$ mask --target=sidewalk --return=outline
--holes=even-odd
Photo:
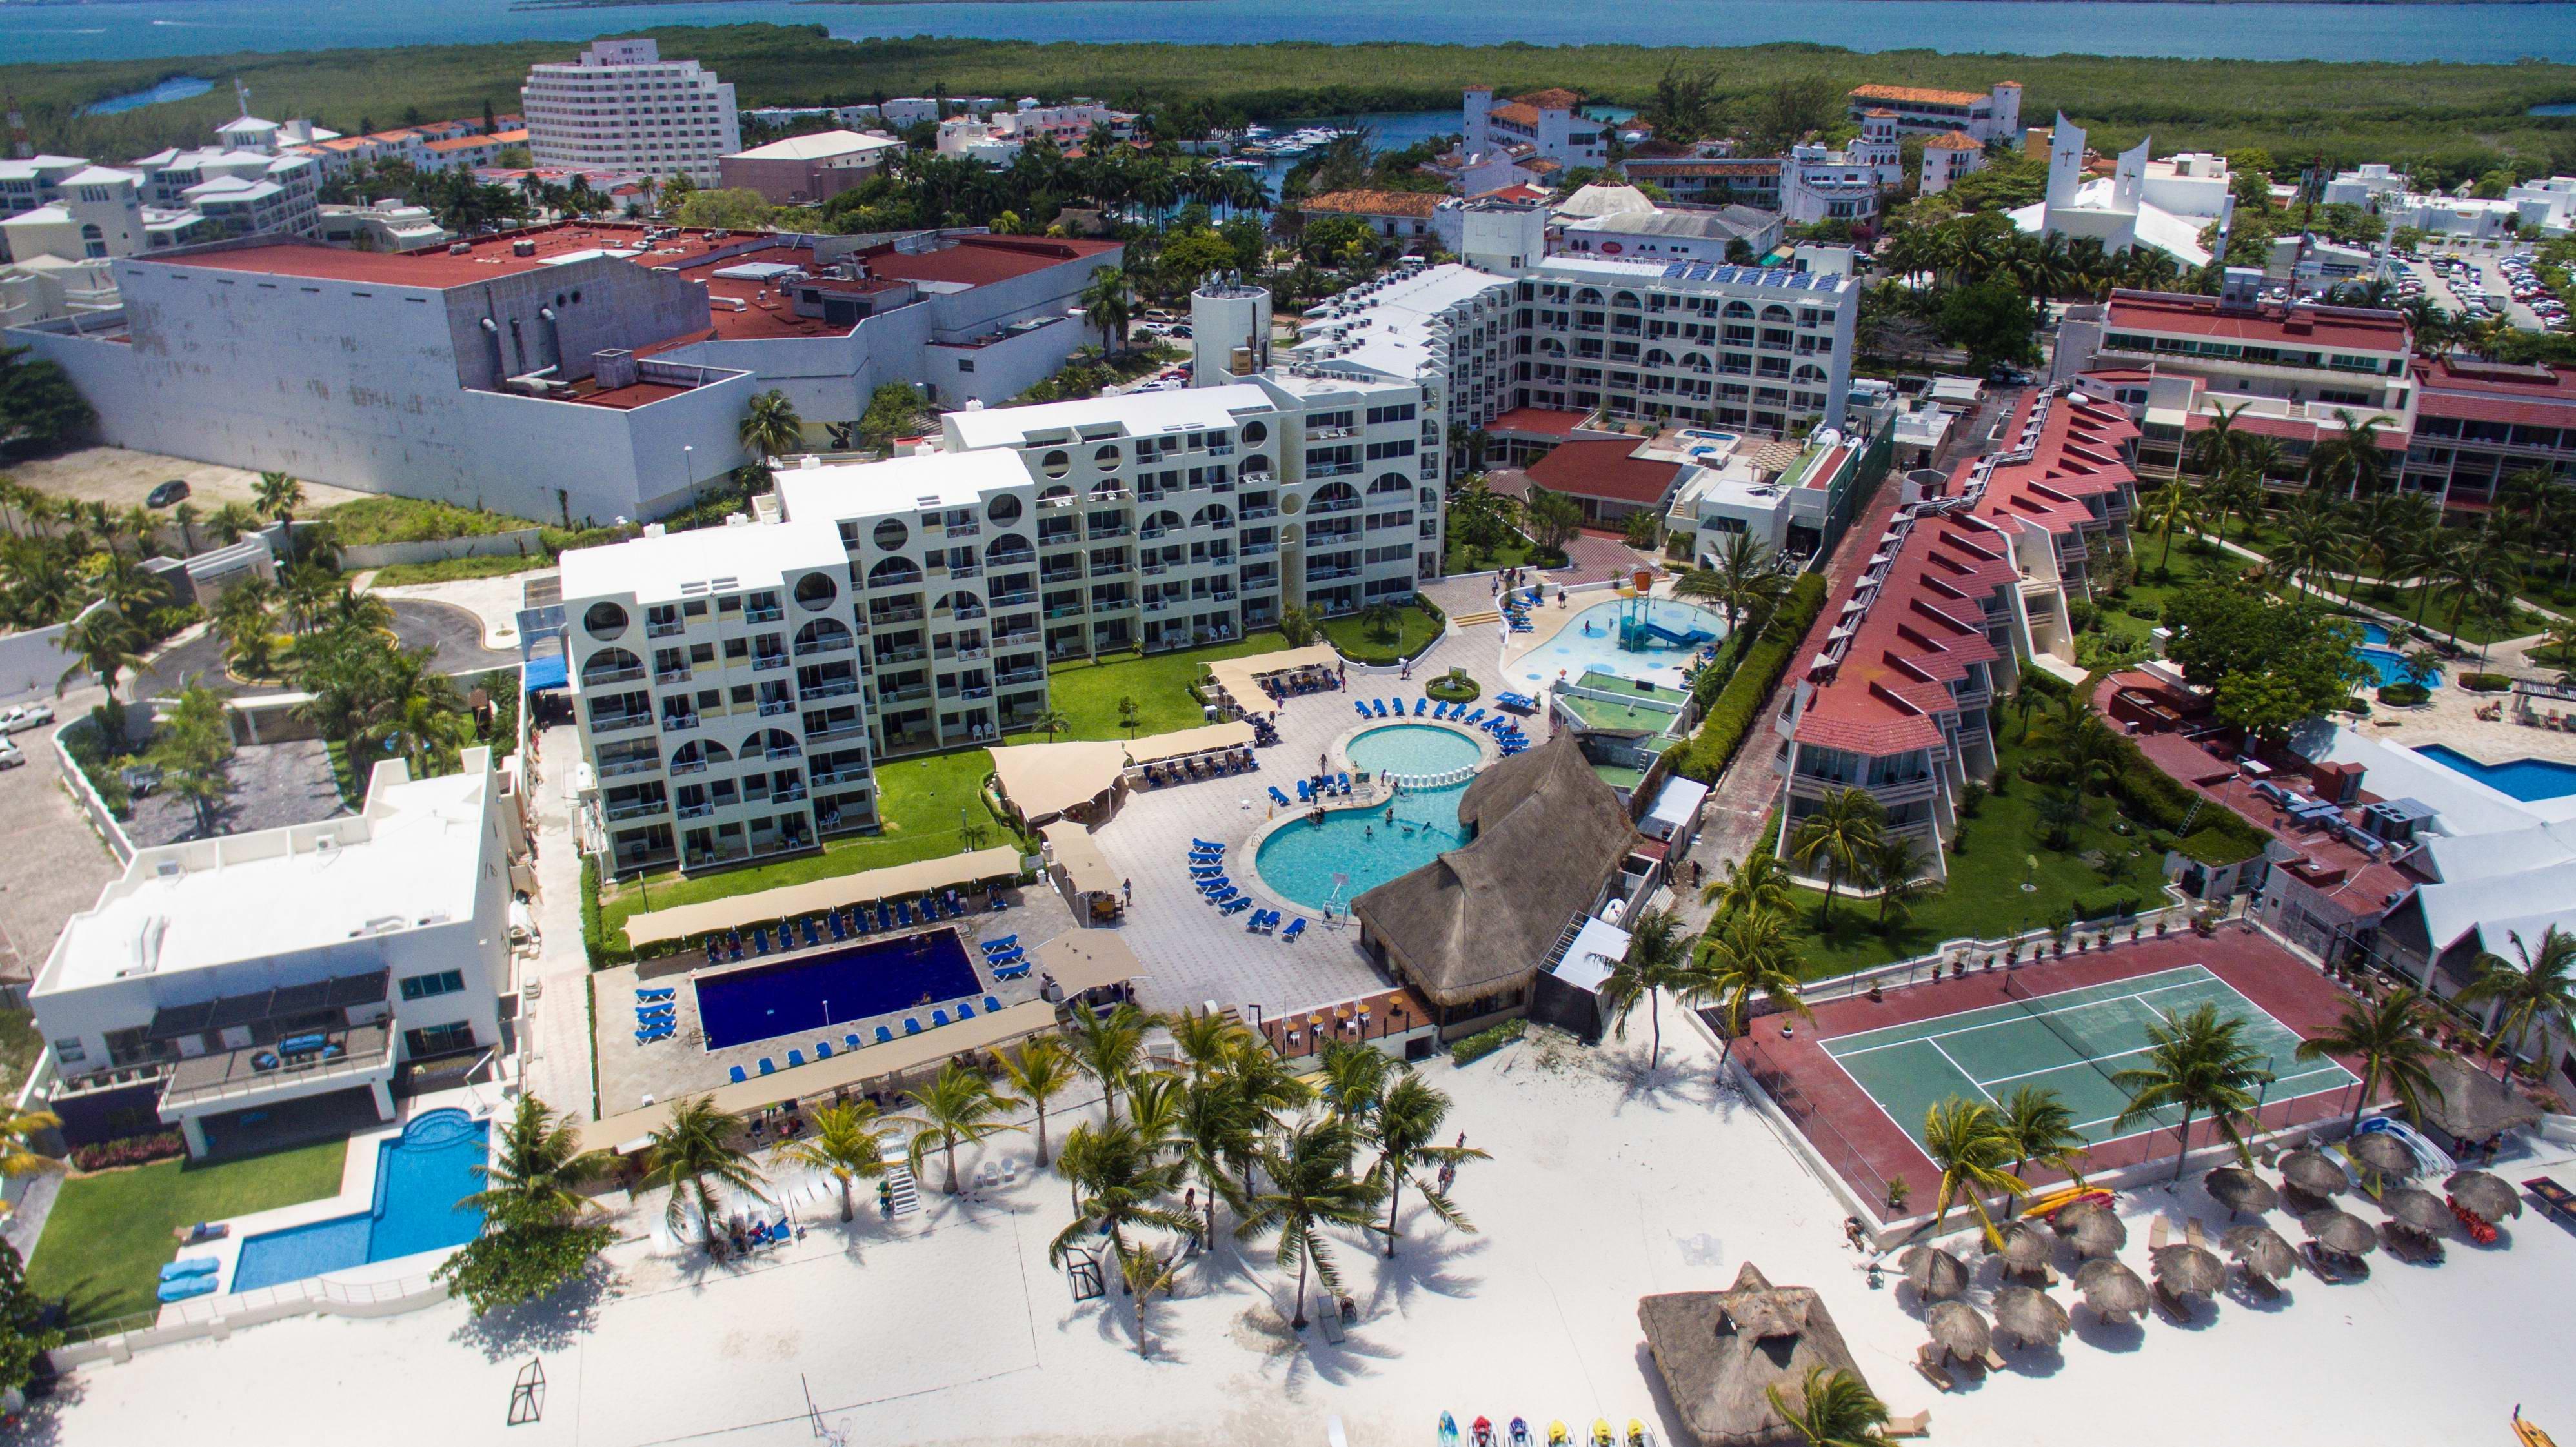
[[[595,1084],[591,1053],[588,984],[589,965],[582,937],[580,863],[572,829],[571,781],[580,753],[576,729],[567,725],[545,731],[538,745],[538,778],[530,787],[538,897],[532,902],[541,944],[536,957],[522,961],[520,1026],[523,1063],[522,1088],[557,1110],[581,1119],[591,1118]]]

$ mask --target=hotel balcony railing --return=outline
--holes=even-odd
[[[1009,606],[1034,602],[1037,596],[1036,591],[1029,589],[993,594],[991,601],[995,606]]]
[[[1009,646],[1023,644],[1032,644],[1039,641],[1039,633],[1033,629],[1021,629],[1000,633],[995,636],[996,645]]]
[[[771,803],[787,803],[802,800],[807,797],[807,789],[801,786],[792,786],[775,791],[771,797]]]
[[[795,656],[806,656],[817,653],[844,651],[855,646],[855,640],[847,635],[837,635],[827,638],[799,642],[795,647]]]
[[[1361,570],[1357,567],[1346,567],[1329,569],[1309,569],[1305,577],[1310,582],[1332,580],[1359,576]]]
[[[585,671],[582,677],[583,688],[588,689],[643,678],[646,671],[639,665],[606,672]]]
[[[1233,591],[1217,590],[1207,595],[1208,599],[1220,602],[1230,602],[1235,599],[1236,595]]]
[[[1309,516],[1326,515],[1359,510],[1363,505],[1362,500],[1354,498],[1335,501],[1317,501],[1308,508]]]
[[[994,690],[990,685],[967,687],[959,690],[957,694],[959,698],[970,700],[987,699],[993,696]]]
[[[787,698],[763,699],[758,704],[758,716],[767,717],[791,711],[795,708],[795,701]]]
[[[1140,571],[1148,575],[1161,575],[1167,572],[1170,565],[1160,561],[1141,564]]]
[[[1106,526],[1095,526],[1086,531],[1086,540],[1091,541],[1128,536],[1133,530],[1124,523],[1117,523]]]
[[[753,671],[767,671],[787,666],[790,657],[785,654],[762,654],[754,657],[752,664]]]
[[[1037,546],[1042,549],[1078,545],[1080,538],[1078,530],[1069,526],[1050,530],[1041,530],[1037,539]]]
[[[677,811],[678,818],[684,821],[710,817],[715,813],[715,807],[711,802],[681,806]]]
[[[1049,570],[1041,574],[1042,583],[1051,585],[1079,581],[1082,576],[1082,570],[1078,567],[1073,568]]]
[[[1004,686],[1010,686],[1043,682],[1047,675],[1042,667],[1016,670],[1004,670],[997,675],[998,682]]]
[[[1156,502],[1162,500],[1166,494],[1162,489],[1155,488],[1153,489],[1141,489],[1135,494],[1138,500],[1144,502]]]
[[[791,744],[785,747],[769,746],[763,750],[763,757],[772,760],[801,756],[802,750],[798,746]],[[747,750],[744,757],[748,758],[749,754]]]
[[[973,563],[957,564],[949,570],[951,578],[962,579],[981,577],[984,570],[981,565]]]
[[[605,810],[606,819],[617,821],[663,813],[670,807],[666,798],[648,801],[640,801],[608,806]]]
[[[813,777],[812,782],[817,786],[833,785],[845,782],[862,782],[870,777],[873,769],[865,764],[847,769],[840,769],[818,772]]]
[[[981,530],[979,522],[971,521],[951,522],[944,525],[943,530],[948,537],[965,537],[978,535]]]
[[[932,690],[928,684],[922,683],[881,692],[881,702],[887,704],[899,704],[922,700],[930,697]]]
[[[595,715],[589,727],[594,735],[641,727],[650,727],[653,717],[650,713]]]
[[[939,655],[941,662],[950,661],[969,662],[986,660],[990,655],[990,649],[986,647],[964,647]]]
[[[784,616],[783,607],[770,607],[768,608],[750,608],[745,610],[744,619],[746,623],[761,623],[778,621]]]
[[[664,766],[658,755],[603,761],[599,766],[598,773],[603,778],[621,777],[634,774],[661,771]]]
[[[860,684],[854,679],[845,679],[801,687],[799,693],[800,699],[807,700],[849,695],[857,692]]]
[[[1273,506],[1247,506],[1241,510],[1241,519],[1249,521],[1273,518],[1279,515],[1279,510]]]
[[[1092,565],[1088,577],[1095,579],[1120,576],[1132,570],[1130,565],[1123,562]]]
[[[645,630],[647,638],[654,638],[675,636],[685,631],[685,624],[677,620],[663,623],[648,623]]]
[[[1174,600],[1166,599],[1154,599],[1146,602],[1143,606],[1143,612],[1150,614],[1155,614],[1169,611],[1174,605]]]
[[[661,727],[664,732],[677,732],[693,730],[699,726],[700,719],[694,714],[668,716],[663,719]]]
[[[957,605],[953,610],[952,615],[956,620],[969,621],[980,619],[987,615],[983,607],[972,604]]]
[[[826,742],[865,733],[865,722],[862,718],[828,724],[818,729],[805,730],[805,736],[808,742]]]
[[[919,620],[926,617],[926,609],[916,606],[899,606],[886,608],[871,609],[870,622],[875,626],[881,627]]]
[[[1014,550],[1005,551],[998,549],[988,552],[985,562],[988,567],[997,568],[1031,565],[1035,560],[1035,551],[1023,543]]]
[[[1242,547],[1242,555],[1246,557],[1263,556],[1274,554],[1278,551],[1278,545],[1274,543],[1249,543]]]
[[[1208,456],[1232,456],[1236,450],[1234,444],[1211,444],[1205,449]]]
[[[704,772],[710,767],[709,762],[703,758],[671,763],[666,771],[673,776],[685,776]]]
[[[1355,462],[1346,462],[1320,465],[1309,465],[1306,470],[1306,475],[1311,478],[1355,475],[1362,471],[1362,464]]]
[[[1153,540],[1165,536],[1170,529],[1157,526],[1150,526],[1139,529],[1137,535],[1140,540]]]
[[[657,671],[654,676],[654,680],[657,685],[668,685],[690,681],[693,676],[692,669],[684,667],[678,669]]]
[[[1044,616],[1050,619],[1080,616],[1087,610],[1078,603],[1051,607],[1044,610]]]
[[[875,655],[875,662],[880,666],[920,660],[929,656],[929,649],[920,645],[904,645],[890,648],[880,648]]]

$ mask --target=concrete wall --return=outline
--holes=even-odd
[[[0,702],[12,702],[50,691],[64,670],[78,661],[57,646],[57,641],[67,632],[69,624],[59,624],[0,637]]]
[[[343,570],[378,568],[399,564],[433,562],[457,558],[532,554],[542,551],[542,529],[531,528],[458,538],[365,545],[345,545],[338,549]]]

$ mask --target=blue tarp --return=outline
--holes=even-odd
[[[523,670],[523,689],[528,692],[567,687],[568,682],[567,660],[564,655],[557,654],[527,659]]]

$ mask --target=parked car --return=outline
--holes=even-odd
[[[0,769],[4,769],[22,766],[26,763],[25,753],[14,743],[0,738]]]
[[[153,508],[168,508],[189,497],[191,493],[190,484],[181,479],[170,479],[154,487],[147,496],[146,505]]]
[[[56,716],[49,703],[36,702],[0,710],[0,736],[52,723]]]

